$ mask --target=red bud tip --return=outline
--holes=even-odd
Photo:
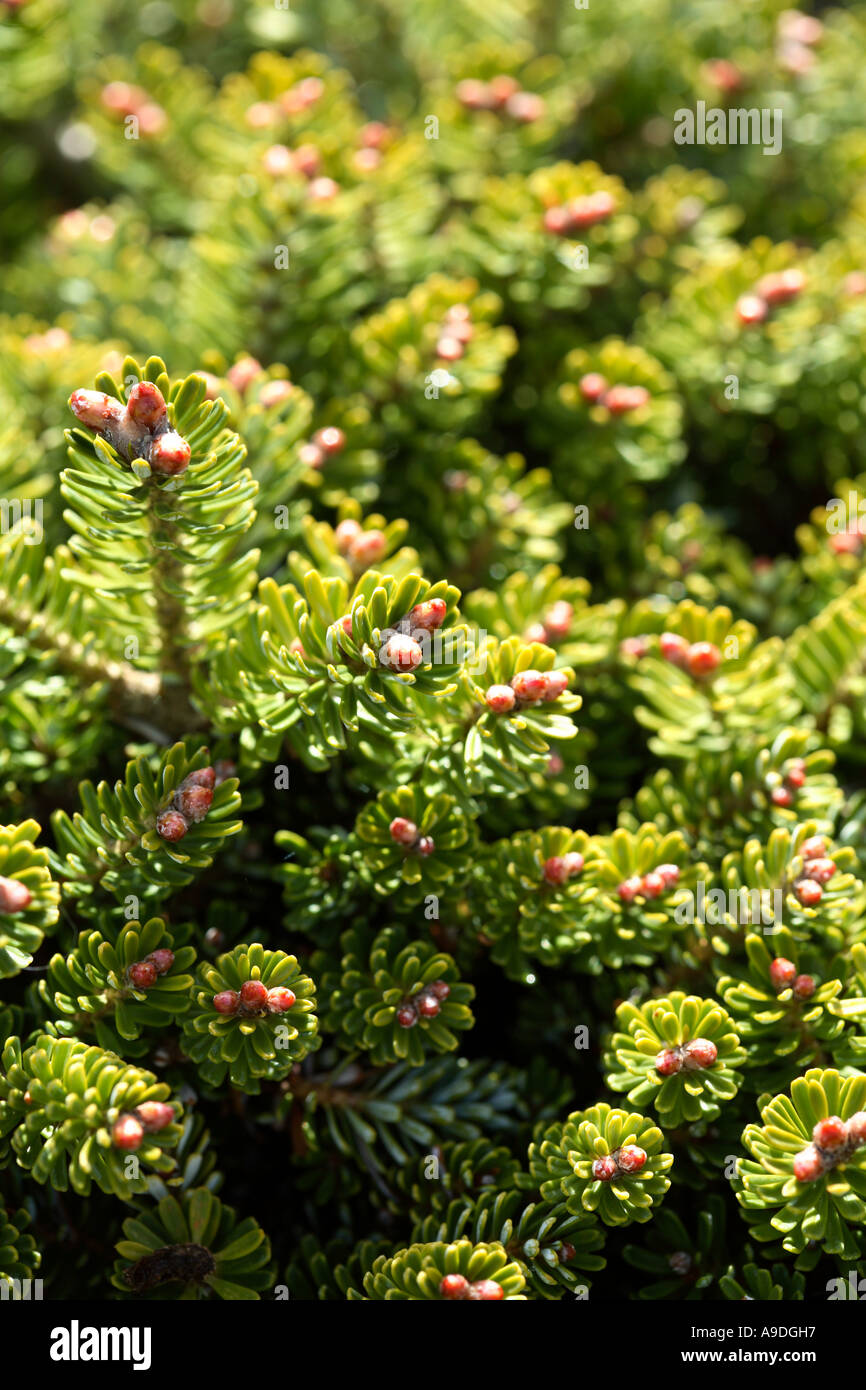
[[[643,1149],[635,1145],[624,1145],[616,1155],[616,1160],[621,1171],[627,1174],[633,1174],[641,1171],[647,1162],[647,1154]]]
[[[594,1180],[605,1182],[609,1182],[619,1174],[619,1169],[615,1158],[611,1155],[607,1155],[595,1159],[592,1165],[592,1175]]]
[[[163,475],[174,476],[183,473],[189,465],[191,454],[190,444],[175,432],[169,431],[155,438],[151,447],[149,461],[153,470]]]
[[[291,1009],[297,1000],[293,991],[285,987],[278,987],[268,990],[266,1006],[268,1011],[274,1013],[284,1013]]]
[[[230,1015],[235,1013],[239,1007],[240,999],[239,994],[232,990],[227,990],[219,993],[214,996],[212,1001],[217,1012],[224,1015]]]
[[[774,989],[778,992],[787,988],[793,984],[797,974],[796,967],[792,961],[779,956],[772,961],[769,970],[770,981]]]
[[[146,990],[156,983],[158,973],[155,965],[152,961],[145,960],[131,965],[127,973],[130,984],[135,988],[141,990]]]
[[[673,664],[684,668],[688,659],[689,645],[687,641],[678,634],[666,631],[662,633],[659,642],[662,657]]]
[[[426,631],[436,630],[441,626],[447,613],[447,605],[444,599],[434,598],[421,603],[414,606],[409,615],[409,625],[411,630],[420,629]]]
[[[718,647],[708,642],[701,642],[691,645],[688,650],[687,661],[690,674],[695,677],[702,677],[714,673],[718,668],[721,662],[721,654]]]
[[[156,819],[156,831],[163,839],[171,843],[177,842],[185,836],[189,828],[186,820],[178,811],[170,809],[161,813]]]
[[[623,903],[628,904],[632,903],[643,891],[643,880],[638,876],[633,876],[619,883],[617,890],[618,896]]]
[[[124,414],[124,408],[120,401],[104,393],[90,390],[75,390],[69,398],[69,405],[72,412],[80,422],[89,428],[100,431],[121,420]]]
[[[149,954],[147,958],[154,966],[158,975],[164,975],[172,968],[175,958],[174,952],[168,948],[158,948]]]
[[[809,879],[804,879],[797,884],[795,890],[796,895],[802,905],[806,907],[816,907],[823,897],[823,890],[820,884]]]
[[[535,701],[543,698],[548,688],[548,680],[546,675],[536,670],[528,669],[515,674],[510,683],[515,694],[518,699],[528,701]]]
[[[514,691],[510,686],[502,685],[491,685],[485,693],[485,701],[489,709],[495,713],[505,713],[513,709],[516,702],[516,696]]]
[[[114,1146],[125,1151],[136,1151],[140,1146],[144,1137],[144,1130],[142,1125],[134,1115],[122,1115],[115,1123],[112,1129],[111,1135]]]
[[[327,456],[340,452],[345,446],[345,436],[343,431],[337,427],[330,426],[319,430],[313,435],[313,443],[319,447]]]
[[[401,672],[410,672],[418,668],[423,662],[424,658],[421,646],[411,637],[399,634],[395,634],[389,638],[380,650],[379,654],[381,663],[390,669]]]
[[[166,404],[163,395],[153,382],[144,381],[136,384],[129,393],[126,405],[127,414],[137,425],[152,431],[166,418]]]
[[[807,861],[804,868],[804,876],[808,879],[821,884],[826,884],[832,879],[837,871],[835,861],[830,858],[814,858]]]
[[[208,813],[213,801],[213,792],[208,786],[184,785],[180,787],[175,795],[174,802],[175,807],[188,822],[195,824],[203,820]]]
[[[848,1141],[848,1130],[844,1121],[837,1116],[832,1116],[817,1122],[812,1131],[812,1141],[821,1150],[831,1152],[845,1146]]]
[[[243,984],[240,991],[240,1000],[241,1006],[247,1009],[259,1009],[266,1005],[268,997],[268,990],[261,981],[251,980]]]

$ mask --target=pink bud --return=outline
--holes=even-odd
[[[238,993],[232,990],[225,990],[213,996],[213,1004],[218,1013],[225,1015],[232,1015],[237,1011],[240,1001],[240,997]]]
[[[226,379],[242,396],[250,384],[262,371],[261,365],[256,359],[246,355],[233,364],[226,374]]]
[[[803,873],[805,877],[820,884],[826,884],[833,878],[837,871],[835,862],[830,858],[814,858],[806,862]]]
[[[750,326],[762,323],[767,318],[768,308],[766,301],[754,294],[748,294],[741,297],[737,302],[736,311],[740,322],[745,326]]]
[[[366,567],[377,562],[383,558],[387,549],[387,540],[385,534],[377,528],[372,528],[368,530],[362,530],[349,547],[349,558],[361,567]]]
[[[390,822],[389,831],[391,837],[396,843],[406,846],[413,845],[418,837],[418,827],[412,820],[402,817],[396,817]]]
[[[441,626],[447,613],[447,605],[444,599],[434,598],[415,605],[411,611],[408,619],[411,631],[418,629],[428,631],[436,630]]]
[[[144,1102],[136,1107],[135,1116],[147,1133],[157,1133],[175,1121],[175,1111],[173,1105],[162,1102]]]
[[[637,1145],[623,1145],[616,1154],[616,1160],[621,1171],[627,1174],[633,1174],[641,1171],[647,1162],[647,1153]]]
[[[336,197],[340,191],[339,185],[333,179],[323,176],[312,180],[308,186],[308,196],[310,200],[318,202],[329,201]]]
[[[548,688],[547,676],[539,671],[528,669],[516,674],[511,681],[511,686],[518,699],[528,701],[535,701],[543,698]]]
[[[188,825],[184,817],[178,811],[169,809],[163,812],[156,818],[156,831],[165,840],[172,843],[177,842],[185,836],[188,830]]]
[[[618,1176],[619,1170],[616,1160],[611,1154],[594,1159],[592,1166],[592,1175],[593,1179],[598,1181],[607,1182]]]
[[[32,894],[25,884],[18,880],[0,876],[0,913],[11,915],[18,913],[27,909],[32,901]]]
[[[79,422],[92,429],[100,431],[120,423],[125,415],[125,409],[119,400],[104,393],[90,390],[75,390],[69,398],[69,406]]]
[[[822,1176],[825,1170],[825,1166],[822,1158],[815,1146],[810,1144],[809,1146],[796,1155],[793,1161],[793,1172],[796,1179],[801,1182],[815,1181]]]

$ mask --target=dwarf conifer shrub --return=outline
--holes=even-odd
[[[51,1299],[225,1301],[811,1300],[866,1277],[866,716],[866,197],[863,193],[866,13],[859,5],[807,15],[768,0],[733,6],[618,0],[615,5],[391,0],[359,10],[344,0],[132,6],[113,0],[0,0],[3,274],[0,305],[0,1281],[41,1279]],[[730,133],[729,111],[782,112],[782,129],[701,144],[697,107]]]

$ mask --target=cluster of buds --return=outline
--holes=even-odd
[[[659,638],[659,650],[663,659],[689,673],[693,678],[705,678],[713,675],[721,664],[722,658],[721,652],[715,644],[708,642],[689,643],[686,639],[676,633],[664,631]],[[622,643],[621,648],[625,655],[642,656],[649,650],[649,644],[639,652],[634,645],[629,645],[626,652],[626,643]],[[627,639],[628,644],[642,643],[645,638]]]
[[[153,101],[144,89],[123,81],[114,81],[107,84],[102,90],[101,97],[102,103],[106,110],[123,118],[133,116],[137,120],[139,133],[148,136],[159,134],[167,124],[166,114],[162,107]]]
[[[639,898],[647,900],[654,900],[677,885],[680,871],[677,865],[671,863],[661,865],[642,876],[638,875],[629,877],[618,885],[617,892],[620,901],[629,905]]]
[[[702,1038],[696,1038],[687,1043],[672,1047],[665,1047],[657,1055],[655,1061],[656,1071],[663,1077],[668,1077],[683,1071],[694,1071],[707,1069],[715,1064],[718,1054],[716,1045],[712,1041]]]
[[[803,1001],[810,999],[814,995],[816,988],[816,981],[811,975],[798,973],[797,969],[793,962],[783,957],[775,957],[771,963],[769,970],[770,983],[777,994],[790,988],[795,999]]]
[[[316,431],[311,440],[304,442],[299,447],[298,458],[308,467],[317,471],[321,469],[328,458],[341,452],[345,446],[346,440],[344,432],[336,426],[328,426]]]
[[[590,404],[598,404],[606,408],[612,415],[619,416],[644,406],[650,401],[650,393],[645,387],[637,385],[616,384],[609,386],[605,377],[599,373],[586,373],[580,380],[579,387],[583,399]]]
[[[744,295],[737,301],[736,312],[740,323],[746,327],[762,323],[766,320],[772,307],[789,302],[800,294],[806,285],[806,277],[800,269],[790,268],[780,272],[768,274],[759,281],[754,290]]]
[[[524,633],[524,642],[537,642],[548,645],[567,637],[569,632],[574,612],[572,604],[565,600],[557,600],[544,613],[541,620],[531,623]]]
[[[821,836],[814,836],[804,842],[800,851],[804,863],[803,868],[794,889],[796,895],[801,904],[806,907],[816,907],[823,897],[823,885],[827,884],[837,871],[835,861],[826,855],[827,847],[825,839]]]
[[[126,973],[129,984],[136,989],[145,991],[154,985],[158,977],[164,975],[171,969],[175,959],[174,953],[168,948],[158,948],[142,960],[135,962],[129,966]]]
[[[554,702],[568,688],[568,679],[564,672],[559,671],[541,672],[530,669],[517,673],[508,685],[495,683],[485,691],[485,703],[494,714],[507,713],[517,708],[531,707],[541,703]]]
[[[69,333],[61,327],[52,327],[42,334],[29,335],[24,341],[25,350],[35,356],[40,356],[46,352],[59,351],[68,347],[71,342]]]
[[[360,571],[365,569],[381,560],[385,555],[387,548],[387,539],[383,531],[377,528],[364,529],[355,519],[347,518],[339,522],[335,530],[335,539],[339,553],[351,563],[353,567]],[[347,633],[351,633],[351,617],[347,624],[344,618],[344,627]]]
[[[444,599],[435,598],[418,603],[388,634],[378,653],[380,663],[389,669],[400,672],[412,672],[426,660],[423,645],[429,634],[442,626],[447,613],[447,604]]]
[[[820,43],[824,30],[823,24],[816,18],[796,10],[785,10],[779,15],[777,31],[777,52],[780,65],[795,77],[809,72],[815,63],[814,47]]]
[[[247,108],[245,115],[246,122],[253,129],[265,129],[275,125],[282,115],[290,116],[298,114],[315,104],[324,93],[324,83],[319,77],[306,77],[280,95],[276,101],[257,101]]]
[[[216,784],[216,773],[212,766],[188,774],[175,793],[170,806],[159,814],[156,821],[156,832],[165,840],[173,843],[185,837],[190,825],[203,821],[210,809]]]
[[[764,780],[774,805],[786,809],[792,806],[797,792],[805,785],[807,778],[805,761],[798,757],[786,761],[782,772],[772,771],[767,773]]]
[[[101,436],[129,461],[139,458],[146,460],[155,473],[168,476],[180,475],[187,469],[191,456],[190,444],[170,427],[165,399],[154,383],[142,380],[132,388],[124,406],[117,398],[98,391],[86,390],[73,391],[68,404],[78,420]]]
[[[213,1004],[218,1013],[229,1016],[237,1015],[242,1018],[259,1017],[268,1013],[281,1014],[291,1009],[297,1000],[293,991],[285,987],[276,987],[269,990],[260,980],[249,980],[242,985],[240,991],[228,990],[222,991],[213,996]]]
[[[413,1027],[422,1018],[431,1019],[437,1017],[441,1010],[442,1004],[450,993],[450,986],[443,980],[438,980],[425,987],[418,995],[404,1001],[397,1010],[395,1015],[398,1025],[404,1028]]]
[[[840,555],[846,554],[858,557],[862,554],[864,533],[866,535],[866,517],[850,520],[844,531],[834,533],[829,535],[828,540],[829,547],[835,554]]]
[[[441,325],[436,350],[437,357],[444,361],[454,362],[462,358],[466,346],[471,339],[474,331],[471,319],[471,311],[467,304],[457,303],[449,308]]]
[[[141,1145],[146,1134],[159,1133],[175,1120],[175,1111],[172,1105],[162,1102],[143,1102],[134,1110],[119,1116],[112,1127],[111,1136],[114,1147],[129,1152],[136,1151]]]
[[[29,907],[32,900],[32,894],[25,884],[16,879],[0,876],[0,914],[12,915],[24,911]]]
[[[542,867],[542,876],[545,883],[551,886],[563,886],[581,873],[584,866],[584,856],[578,852],[573,851],[561,856],[552,856],[545,860]]]
[[[440,1298],[450,1301],[498,1301],[505,1297],[504,1288],[494,1280],[486,1279],[470,1282],[461,1274],[455,1273],[443,1276],[439,1286]]]
[[[389,828],[391,839],[399,846],[422,857],[427,857],[434,852],[435,844],[432,836],[420,834],[418,826],[410,819],[403,817],[395,817],[391,822]]]
[[[548,207],[544,215],[543,224],[545,230],[556,235],[566,237],[576,232],[586,230],[608,219],[615,212],[616,205],[614,197],[608,191],[600,190],[594,193],[578,196],[571,199],[565,204]]]
[[[303,143],[293,150],[283,144],[273,144],[263,153],[262,162],[265,173],[274,178],[280,178],[295,174],[307,179],[307,197],[313,201],[330,201],[340,192],[339,184],[333,179],[320,173],[321,165],[321,155],[319,149],[311,143]]]
[[[539,95],[522,90],[518,81],[510,75],[500,74],[487,83],[476,79],[466,79],[457,84],[455,91],[458,100],[466,110],[486,110],[503,112],[518,122],[530,124],[541,118],[546,110],[545,102]]]
[[[637,1145],[626,1144],[607,1155],[596,1158],[592,1165],[592,1176],[595,1181],[608,1182],[621,1177],[635,1175],[643,1169],[647,1160],[647,1153]]]
[[[324,93],[325,85],[322,79],[316,76],[309,76],[300,80],[282,94],[278,99],[280,107],[284,114],[291,115],[299,114],[317,103]]]
[[[371,173],[381,165],[383,156],[381,151],[388,142],[391,134],[387,125],[379,121],[371,121],[364,125],[359,134],[359,148],[353,155],[353,165],[361,173]]]
[[[831,1116],[818,1122],[812,1130],[812,1143],[795,1156],[793,1165],[794,1177],[801,1182],[815,1181],[829,1171],[845,1161],[866,1142],[866,1111],[859,1111],[845,1121],[836,1116]]]

